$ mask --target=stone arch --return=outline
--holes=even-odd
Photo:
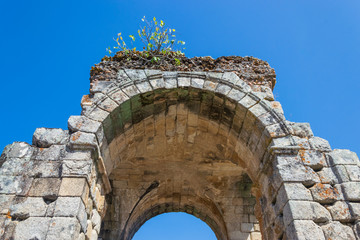
[[[84,110],[83,115],[93,120],[102,122],[104,135],[101,147],[102,158],[110,178],[112,170],[127,156],[144,160],[144,156],[157,157],[152,155],[152,151],[169,155],[174,149],[168,148],[164,150],[162,146],[166,145],[166,141],[173,141],[174,120],[185,119],[180,135],[187,135],[188,139],[180,139],[187,144],[179,146],[183,151],[196,144],[196,135],[201,135],[206,130],[200,129],[193,119],[203,117],[202,127],[207,124],[215,126],[211,137],[218,138],[219,148],[224,149],[223,153],[209,153],[220,160],[230,159],[236,165],[240,165],[245,169],[255,183],[260,175],[260,169],[267,164],[262,161],[266,154],[269,145],[273,144],[272,139],[281,138],[283,147],[297,147],[291,135],[291,130],[285,121],[278,103],[266,99],[272,100],[271,96],[253,94],[249,86],[240,79],[233,73],[164,73],[144,70],[120,70],[118,74],[119,80],[117,84],[110,85],[101,90],[101,83],[95,83],[93,87],[93,94],[92,98],[84,97],[83,102]],[[160,142],[152,144],[151,152],[141,153],[147,144],[142,136],[146,135],[145,125],[141,122],[152,117],[160,116],[159,124],[153,127],[160,129],[163,135],[157,134]],[[130,133],[143,139],[137,141],[135,148],[130,147],[133,143],[126,140],[126,131],[133,131]],[[222,239],[235,239],[241,236],[232,228],[232,237],[222,231]],[[121,153],[113,153],[119,150],[119,146],[125,146]],[[120,123],[119,118],[125,119],[120,126],[112,123]],[[168,135],[166,127],[168,122],[170,126]],[[186,153],[179,154],[186,159]],[[155,133],[150,132],[152,139]],[[198,152],[206,152],[205,148]],[[136,132],[132,129],[137,129],[140,133]],[[205,143],[198,143],[200,147]],[[216,144],[210,148],[217,148]],[[241,175],[241,170],[236,174]],[[170,149],[170,153],[165,151]]]
[[[255,224],[259,221],[262,237],[266,239],[322,239],[333,236],[335,227],[343,230],[351,240],[359,232],[357,202],[359,198],[356,173],[359,169],[359,160],[355,154],[345,150],[332,150],[326,140],[313,136],[308,125],[289,122],[285,120],[280,104],[273,99],[271,91],[257,92],[233,73],[193,72],[164,72],[153,70],[117,69],[117,78],[93,82],[89,94],[82,98],[82,116],[71,116],[68,121],[69,131],[57,129],[39,129],[35,132],[32,146],[22,143],[15,143],[7,147],[1,157],[1,180],[0,190],[8,219],[1,226],[9,236],[21,237],[28,236],[26,230],[30,228],[38,238],[50,239],[58,233],[60,228],[69,230],[62,233],[64,239],[74,239],[99,234],[105,238],[130,239],[136,230],[149,218],[163,211],[185,211],[201,218],[211,226],[219,239],[257,239],[261,237]],[[166,167],[157,173],[150,166],[157,160]],[[41,210],[29,210],[35,203],[43,206]],[[181,180],[176,180],[174,172],[182,170]],[[343,209],[344,215],[336,214]],[[75,185],[77,191],[70,191]],[[245,215],[247,220],[238,218]]]

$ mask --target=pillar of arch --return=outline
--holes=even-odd
[[[82,112],[80,116],[71,116],[68,122],[69,130],[51,129],[39,129],[34,133],[33,146],[22,143],[14,143],[5,149],[1,158],[0,192],[3,206],[2,235],[25,239],[30,236],[42,239],[52,239],[62,228],[63,239],[79,239],[96,236],[106,239],[129,240],[146,220],[162,213],[182,211],[200,218],[212,228],[218,239],[327,239],[334,236],[352,239],[359,236],[359,167],[359,160],[355,154],[347,150],[332,150],[326,140],[313,136],[308,124],[287,122],[280,106],[269,92],[257,92],[234,73],[194,72],[170,72],[151,70],[118,69],[116,78],[93,82],[89,94],[82,98]],[[28,206],[39,206],[34,210]]]

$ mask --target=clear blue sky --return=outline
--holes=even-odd
[[[333,148],[348,148],[360,154],[359,135],[360,103],[359,99],[360,79],[359,75],[360,63],[360,1],[336,0],[261,1],[225,0],[220,1],[208,0],[191,0],[176,1],[154,0],[150,1],[138,0],[94,0],[30,1],[0,1],[0,65],[1,81],[0,108],[1,117],[0,131],[1,135],[0,148],[14,141],[23,141],[30,142],[36,127],[67,128],[67,120],[70,115],[80,115],[80,98],[89,91],[89,69],[106,54],[105,48],[114,44],[112,38],[120,31],[127,35],[136,32],[141,19],[144,15],[163,19],[165,23],[177,29],[178,37],[186,42],[186,55],[190,57],[195,56],[214,56],[230,55],[253,56],[268,61],[277,72],[276,98],[281,102],[288,120],[300,122],[309,122],[315,134],[328,140]]]

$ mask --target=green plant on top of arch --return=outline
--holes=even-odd
[[[166,26],[163,20],[158,21],[155,17],[150,21],[146,20],[145,16],[141,19],[142,23],[137,32],[137,36],[129,35],[131,42],[131,48],[127,45],[121,32],[117,34],[117,38],[114,38],[117,46],[113,46],[113,52],[110,47],[106,49],[110,56],[114,53],[113,57],[105,57],[113,60],[124,59],[130,60],[131,59],[140,59],[149,64],[159,64],[171,62],[175,65],[181,65],[181,58],[186,55],[183,53],[185,42],[177,39],[175,34],[176,30]],[[137,50],[135,46],[137,37],[142,43],[142,51]]]

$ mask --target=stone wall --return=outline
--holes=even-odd
[[[287,122],[283,114],[280,103],[274,101],[270,87],[266,85],[249,85],[232,72],[170,72],[155,70],[116,69],[116,77],[102,81],[93,80],[89,95],[82,97],[82,115],[69,117],[68,130],[39,128],[34,133],[32,145],[16,141],[5,148],[0,159],[0,233],[3,239],[122,239],[130,239],[146,220],[164,212],[183,211],[200,218],[211,227],[219,239],[360,239],[360,163],[356,154],[348,150],[332,150],[326,140],[314,136],[308,124]]]

